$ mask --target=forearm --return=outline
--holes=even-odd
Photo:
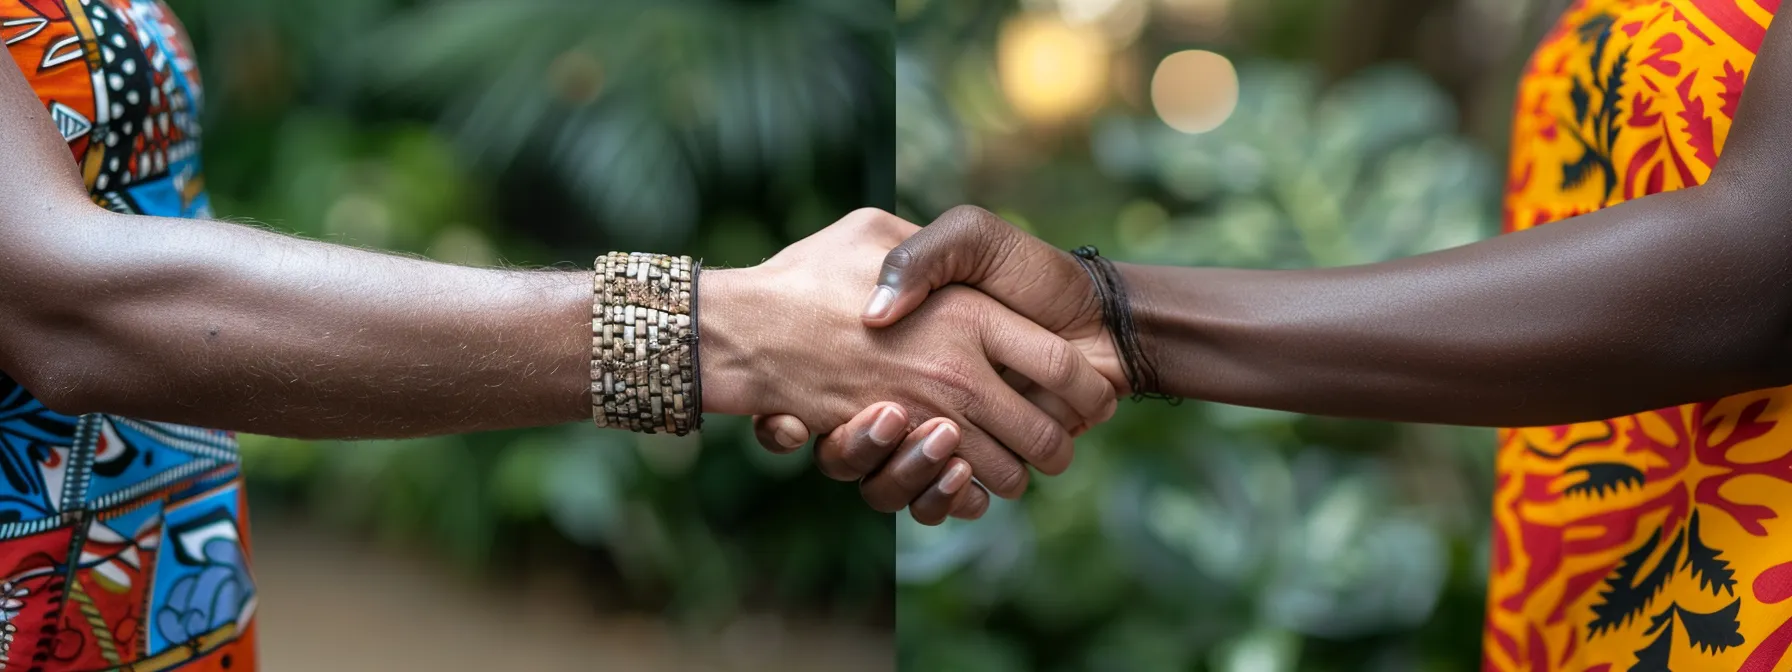
[[[1351,268],[1287,271],[1124,267],[1148,350],[1159,364],[1166,393],[1240,404],[1330,415],[1474,425],[1536,425],[1599,418],[1786,383],[1785,328],[1792,316],[1792,237],[1768,233],[1787,214],[1753,196],[1712,184],[1623,204],[1593,214],[1435,254]]]
[[[48,403],[68,412],[100,411],[228,429],[301,437],[397,437],[559,423],[588,417],[590,272],[514,271],[468,268],[304,240],[228,223],[117,215],[94,208],[72,208],[51,226],[11,226],[5,255],[34,257],[0,272],[9,300],[0,308],[2,367]]]

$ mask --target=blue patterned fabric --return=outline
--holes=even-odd
[[[248,565],[246,514],[234,437],[226,432],[97,414],[74,417],[50,410],[0,371],[0,670],[254,670],[254,588]],[[201,83],[183,30],[160,2],[145,0],[0,0],[0,39],[43,103],[74,158],[96,203],[122,213],[188,218],[211,216],[198,153]]]

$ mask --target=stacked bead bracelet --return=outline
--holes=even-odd
[[[690,257],[616,252],[596,259],[592,316],[591,392],[594,422],[599,426],[648,433],[667,432],[684,436],[701,424],[701,404],[696,357],[698,341],[695,309],[695,282],[699,267]]]

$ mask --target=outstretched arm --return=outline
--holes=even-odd
[[[1757,60],[1721,161],[1705,185],[1641,199],[1568,220],[1443,252],[1366,266],[1286,272],[1121,265],[1147,352],[1160,366],[1162,392],[1240,404],[1322,414],[1453,424],[1524,426],[1600,418],[1792,382],[1788,330],[1792,323],[1792,195],[1781,178],[1792,165],[1792,25],[1774,24]],[[873,300],[867,324],[890,325],[934,288],[957,281],[971,284],[1070,338],[1100,327],[1091,305],[1062,298],[1090,296],[1089,279],[1073,258],[975,209],[961,208],[909,240],[889,255],[884,279],[891,301]]]
[[[227,429],[310,438],[401,437],[570,422],[589,418],[592,272],[518,271],[469,268],[309,241],[224,222],[162,219],[109,212],[92,202],[43,106],[16,69],[0,66],[0,368],[53,409],[71,413],[99,411]],[[1053,337],[986,300],[948,300],[912,330],[869,332],[851,316],[856,284],[870,284],[882,254],[915,230],[913,226],[864,211],[753,269],[706,271],[700,279],[704,411],[734,414],[791,412],[817,427],[834,427],[877,400],[898,400],[915,423],[943,414],[963,430],[979,475],[1003,482],[1010,492],[1026,484],[1022,456],[1055,471],[1068,459],[1068,434],[1017,395],[1001,395],[978,376],[996,377],[988,361],[1052,374],[1088,408],[1099,410],[1112,400],[1112,389],[1063,346],[1051,357]]]
[[[69,151],[21,73],[8,62],[0,72],[0,276],[0,368],[53,409],[72,413],[104,411],[159,420],[299,437],[393,437],[559,423],[589,417],[588,397],[590,273],[509,271],[468,268],[305,240],[225,222],[163,219],[109,212],[90,200]]]

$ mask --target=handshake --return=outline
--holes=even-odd
[[[1062,473],[1072,461],[1074,437],[1113,415],[1118,395],[1132,391],[1105,323],[1096,283],[1077,257],[1037,240],[978,207],[953,208],[925,230],[876,208],[859,210],[753,268],[707,271],[703,279],[702,379],[705,411],[754,416],[758,441],[773,452],[794,452],[815,433],[817,466],[832,479],[857,482],[871,507],[889,513],[907,507],[918,522],[936,525],[949,516],[976,519],[987,509],[989,492],[1008,499],[1025,493],[1030,466],[1050,476]]]

